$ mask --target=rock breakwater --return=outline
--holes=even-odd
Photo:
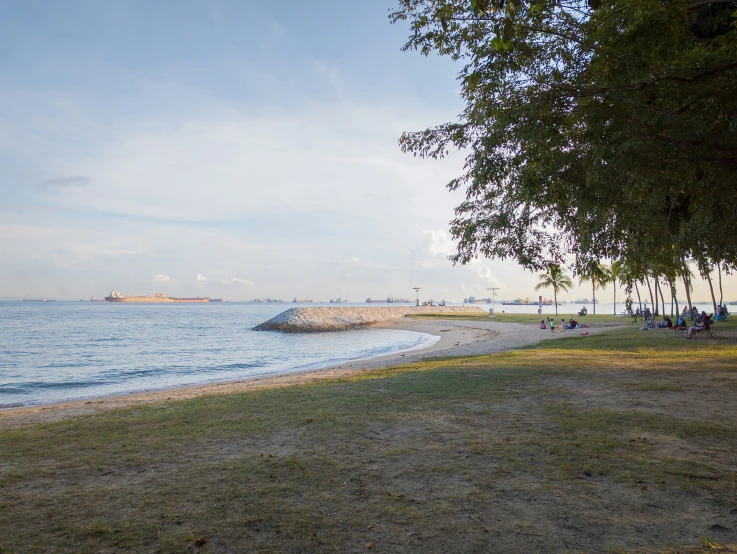
[[[337,331],[359,328],[373,324],[400,318],[412,314],[447,314],[470,313],[475,314],[486,313],[483,308],[475,306],[451,306],[435,307],[425,306],[357,307],[333,307],[299,308],[290,309],[255,327],[255,330],[276,330],[288,332],[314,332]]]

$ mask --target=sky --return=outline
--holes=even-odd
[[[443,161],[424,161],[402,153],[396,143],[401,133],[455,120],[462,109],[455,76],[460,68],[448,59],[400,51],[407,37],[407,26],[390,24],[386,15],[395,4],[387,0],[296,0],[48,1],[25,0],[5,2],[0,37],[0,297],[100,298],[116,288],[127,295],[160,293],[242,300],[258,297],[362,300],[390,296],[413,297],[412,287],[421,286],[421,297],[459,301],[468,296],[487,297],[489,287],[500,287],[498,298],[535,297],[536,276],[507,261],[484,260],[456,267],[447,258],[455,250],[447,230],[463,192],[450,193],[444,185],[461,172],[464,153],[456,151]],[[562,298],[591,297],[586,284]],[[737,292],[737,277],[725,278],[725,293]],[[708,286],[698,282],[695,297],[708,298]]]

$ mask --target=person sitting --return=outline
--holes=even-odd
[[[693,338],[693,334],[703,331],[707,331],[710,330],[711,323],[710,318],[706,313],[702,311],[701,318],[700,322],[696,322],[694,326],[689,327],[687,337],[689,339]]]
[[[567,326],[565,327],[568,329],[576,329],[579,324],[576,320],[572,319],[570,319]]]
[[[728,315],[728,310],[726,306],[727,305],[722,305],[720,304],[717,309],[717,314],[715,317],[715,321],[719,321],[720,320],[725,321]]]
[[[679,328],[685,328],[686,326],[685,316],[686,315],[682,314],[678,316],[676,323],[676,327]]]
[[[658,322],[658,327],[663,328],[670,328],[674,325],[670,319],[667,315],[664,315],[663,319],[659,324]]]
[[[587,315],[587,308],[584,306],[578,313],[579,316],[583,316]]]
[[[545,320],[541,320],[540,327],[540,329],[545,329],[547,328],[547,324],[546,324]]]

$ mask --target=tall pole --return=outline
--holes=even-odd
[[[416,306],[419,307],[419,290],[422,288],[420,287],[413,287],[413,291],[414,289],[416,292]]]
[[[500,289],[499,287],[494,287],[492,288],[487,288],[487,290],[491,290],[492,292],[492,314],[495,313],[495,301],[496,291]]]

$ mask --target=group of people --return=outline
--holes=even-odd
[[[558,325],[556,325],[554,320],[549,317],[548,316],[547,320],[541,320],[540,329],[549,329],[553,332],[556,328],[560,330],[583,328],[589,327],[585,324],[581,324],[577,321],[571,318],[567,323],[563,317]]]
[[[708,331],[711,327],[711,315],[708,315],[704,310],[699,314],[697,310],[695,311],[684,309],[683,313],[679,315],[675,324],[676,328],[688,329],[687,336],[688,339],[693,338],[694,334],[703,331]],[[675,326],[672,321],[667,315],[663,315],[663,320],[654,326],[658,328],[671,328]],[[688,326],[686,319],[687,315],[692,315],[694,322],[693,326]]]

